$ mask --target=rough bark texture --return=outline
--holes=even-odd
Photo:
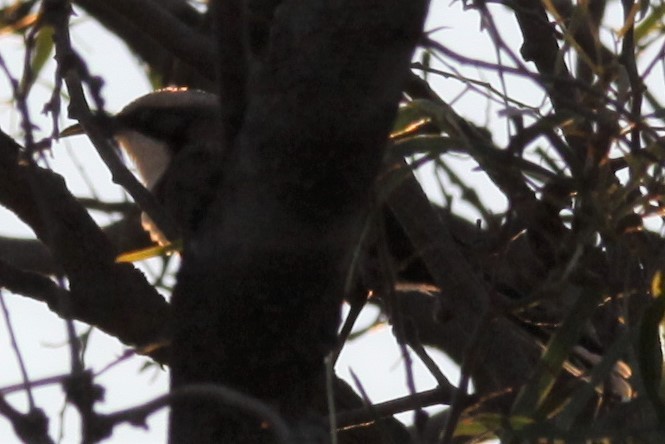
[[[313,410],[311,393],[323,391],[323,358],[334,345],[351,250],[356,243],[368,206],[370,190],[381,161],[386,138],[392,124],[410,59],[422,28],[427,2],[390,1],[285,1],[276,9],[267,50],[253,61],[247,111],[243,126],[224,170],[225,178],[220,193],[200,231],[188,242],[173,299],[172,387],[195,382],[221,383],[253,395],[277,407],[304,441],[326,441],[325,428],[307,419]],[[173,406],[170,442],[239,442],[270,441],[271,432],[241,414],[220,413],[209,404],[194,402]]]

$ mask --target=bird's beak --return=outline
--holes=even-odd
[[[85,134],[85,132],[82,126],[78,123],[75,124],[70,126],[66,128],[59,133],[59,137],[61,138],[66,137]]]

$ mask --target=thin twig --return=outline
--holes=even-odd
[[[633,8],[636,6],[634,0],[622,0],[621,2],[623,9],[625,22],[632,21],[626,30],[623,39],[620,60],[626,70],[630,84],[632,96],[630,112],[630,117],[632,122],[638,122],[640,119],[643,96],[643,84],[639,74],[635,57],[634,22],[634,13]],[[640,125],[634,125],[631,130],[630,137],[630,148],[631,152],[637,152],[641,147]]]
[[[47,304],[49,308],[59,314],[61,314],[59,304],[60,299],[67,296],[68,292],[57,285],[49,278],[37,273],[23,270],[16,267],[0,259],[0,287],[4,287],[15,294],[27,297]]]
[[[42,387],[55,384],[60,384],[71,375],[68,373],[43,378],[39,379],[35,379],[28,381],[28,386],[34,388],[38,387]],[[0,388],[0,397],[26,389],[26,383],[20,383],[7,386]]]
[[[348,314],[338,335],[338,342],[337,346],[333,352],[332,360],[333,364],[336,363],[346,342],[347,341],[360,314],[365,305],[367,298],[363,299],[355,297],[351,299],[350,309]]]
[[[89,74],[83,61],[72,48],[68,25],[70,11],[67,7],[67,3],[60,0],[51,0],[44,3],[44,19],[55,28],[54,37],[56,52],[55,58],[58,63],[58,76],[63,77],[71,98],[70,113],[73,118],[78,119],[104,162],[112,174],[113,180],[124,188],[132,197],[142,210],[148,214],[169,240],[176,240],[179,236],[175,223],[166,211],[158,203],[155,198],[136,178],[127,168],[118,155],[118,150],[114,143],[110,128],[104,125],[103,100],[99,93],[101,86],[99,79],[93,77]],[[92,97],[98,109],[99,116],[94,116],[90,109],[83,91],[82,82],[87,83],[92,93]]]
[[[375,406],[371,401],[365,389],[360,380],[353,370],[349,369],[350,373],[356,387],[362,398],[363,402],[365,406],[364,411],[372,418],[371,422],[379,423],[379,421],[381,418],[377,411],[376,412]],[[387,435],[383,427],[379,427],[378,429],[381,436],[383,442],[389,442]],[[338,419],[338,423],[342,424],[341,423]]]
[[[48,419],[42,410],[37,408],[31,408],[29,412],[24,414],[15,409],[5,400],[3,396],[0,396],[0,414],[9,420],[16,434],[23,442],[33,444],[53,444],[53,441],[48,434]]]
[[[398,398],[381,403],[373,404],[371,413],[366,407],[357,409],[339,412],[336,418],[339,430],[346,430],[365,426],[375,422],[377,418],[385,418],[400,413],[411,411],[417,408],[422,408],[435,405],[443,405],[450,404],[456,392],[440,387],[435,389],[425,391]],[[465,401],[467,404],[473,401],[473,396],[467,396]]]
[[[155,41],[175,57],[193,67],[202,75],[211,78],[210,63],[214,56],[214,49],[211,41],[207,36],[188,26],[155,1],[151,0],[115,0],[111,3],[102,1],[100,7],[104,7],[108,5],[112,5],[113,10],[124,18],[131,27],[145,33],[144,38]],[[84,6],[100,2],[89,0],[76,2]]]
[[[338,444],[337,425],[334,386],[334,380],[335,372],[334,374],[335,357],[332,353],[325,357],[326,375],[326,393],[328,412],[328,416],[331,444]]]
[[[26,366],[19,348],[15,333],[13,328],[9,311],[4,298],[3,292],[0,289],[0,304],[10,338],[11,345],[16,357],[23,380],[23,387],[26,393],[30,410],[35,409],[35,404],[30,384]]]
[[[268,423],[271,427],[279,441],[283,443],[293,443],[291,432],[286,422],[272,407],[253,397],[225,386],[214,384],[191,384],[174,389],[169,393],[158,397],[144,404],[104,416],[103,420],[111,427],[126,422],[133,425],[142,426],[148,416],[163,408],[183,400],[195,400],[199,401],[206,400],[213,401],[223,406],[237,408]]]
[[[14,100],[21,116],[21,128],[23,129],[25,141],[25,145],[29,154],[35,151],[35,144],[33,130],[34,126],[31,121],[30,114],[28,107],[27,98],[21,88],[18,81],[13,77],[3,57],[0,54],[0,66],[11,86]],[[33,161],[30,155],[25,157],[27,161]]]

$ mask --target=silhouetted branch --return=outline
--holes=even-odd
[[[4,416],[11,423],[15,433],[22,440],[27,443],[34,444],[52,444],[55,442],[48,436],[48,419],[41,409],[33,409],[25,415],[14,409],[0,394],[0,415]]]
[[[69,33],[69,10],[66,3],[58,0],[51,0],[44,5],[43,20],[54,27],[55,57],[58,64],[57,76],[63,78],[70,94],[69,114],[71,118],[78,120],[111,173],[114,182],[122,186],[169,240],[174,241],[179,238],[178,231],[172,218],[157,202],[155,198],[126,167],[118,154],[118,147],[114,144],[110,128],[106,123],[99,79],[90,75],[84,62],[72,48]],[[91,89],[92,98],[97,108],[97,115],[92,114],[83,91],[83,82]]]
[[[96,326],[128,344],[146,344],[163,338],[168,308],[163,298],[147,283],[143,274],[128,264],[115,264],[116,251],[94,221],[66,187],[62,178],[54,173],[32,165],[18,164],[18,145],[10,138],[0,131],[0,202],[31,227],[38,237],[49,249],[55,261],[61,266],[69,281],[70,288],[69,309],[72,317]]]
[[[33,272],[24,271],[0,259],[0,287],[4,287],[10,291],[47,304],[52,311],[62,316],[62,302],[70,297],[69,292],[63,289],[49,278]]]
[[[103,23],[109,26],[134,49],[139,50],[139,55],[150,62],[156,63],[154,50],[158,47],[166,51],[171,57],[175,57],[196,69],[199,74],[209,79],[213,79],[213,47],[212,40],[200,30],[192,26],[197,14],[190,6],[174,0],[165,3],[148,0],[120,0],[110,3],[97,0],[79,0],[75,2],[86,9]]]
[[[453,392],[447,389],[439,388],[413,394],[381,403],[376,403],[372,405],[372,412],[365,408],[360,408],[353,410],[342,411],[337,414],[337,422],[340,430],[347,430],[359,427],[365,427],[369,424],[374,422],[376,418],[386,418],[397,414],[435,405],[446,405],[450,404],[453,398]],[[473,396],[468,396],[465,402],[469,405],[473,402]]]
[[[290,429],[283,418],[270,406],[253,397],[228,387],[215,384],[191,384],[173,390],[169,393],[154,399],[142,405],[99,417],[99,421],[103,422],[111,431],[116,425],[126,422],[136,426],[144,426],[148,416],[165,407],[171,406],[183,400],[208,400],[224,407],[232,407],[246,414],[254,416],[268,424],[269,428],[282,443],[294,443]]]

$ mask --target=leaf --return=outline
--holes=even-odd
[[[32,59],[32,67],[33,77],[37,78],[39,74],[48,60],[50,60],[53,52],[54,44],[53,36],[54,34],[54,29],[50,26],[41,26],[35,42],[35,47]]]
[[[416,101],[412,101],[400,107],[390,135],[390,139],[401,137],[403,133],[407,132],[408,134],[410,128],[416,125],[419,127],[424,123],[429,123],[431,120],[429,113],[421,107],[417,105]]]
[[[571,307],[566,317],[560,327],[551,338],[542,356],[528,382],[519,392],[512,409],[513,413],[519,415],[533,415],[545,402],[573,347],[578,341],[583,327],[597,306],[600,299],[601,293],[589,289],[572,288],[568,290],[578,293],[575,304]]]
[[[575,391],[557,418],[557,423],[563,430],[570,430],[574,427],[577,417],[588,407],[588,403],[594,394],[596,388],[615,370],[615,365],[621,358],[626,353],[626,349],[630,346],[630,335],[625,330],[604,353],[600,362],[595,365],[589,375],[589,382],[579,389]]]
[[[422,119],[415,121],[408,125],[403,129],[399,131],[395,131],[390,134],[389,138],[394,140],[395,139],[399,139],[410,136],[410,135],[415,134],[422,128],[432,121],[428,118],[422,118]]]
[[[54,47],[53,35],[54,31],[51,26],[41,26],[37,35],[31,59],[31,67],[30,85],[22,85],[22,89],[27,93],[27,92],[34,82],[39,76],[42,70],[51,57]]]
[[[503,415],[491,413],[483,413],[465,418],[459,421],[454,433],[455,437],[469,436],[470,437],[482,437],[487,438],[486,434],[497,436],[500,431],[505,429],[507,426],[514,430],[518,431],[533,423],[533,419],[523,416],[511,416],[506,419]]]
[[[28,28],[36,23],[38,15],[30,12],[37,0],[32,0],[28,1],[17,1],[3,8],[0,8],[0,35],[9,34],[21,34]]]
[[[463,146],[463,141],[446,136],[430,135],[422,135],[420,136],[412,137],[396,142],[390,150],[391,154],[396,154],[403,157],[418,154],[433,154],[440,155],[452,151],[461,152],[460,146]]]
[[[637,13],[641,6],[636,3],[634,3],[628,15],[625,20],[623,25],[620,29],[615,32],[619,38],[623,38],[630,29],[634,30],[635,22],[635,18]]]
[[[648,397],[661,421],[665,421],[665,391],[663,373],[663,357],[661,332],[663,331],[663,319],[665,315],[665,281],[661,270],[654,274],[651,283],[651,292],[654,299],[650,305],[645,311],[639,327],[638,350],[638,361],[641,377]]]
[[[635,27],[634,34],[635,41],[638,43],[648,35],[657,30],[663,27],[662,18],[665,13],[665,2],[653,8],[651,12],[639,25]]]
[[[174,253],[182,251],[182,240],[177,241],[166,245],[156,245],[143,249],[122,253],[116,257],[116,263],[120,263],[135,262],[165,255],[169,255]]]

